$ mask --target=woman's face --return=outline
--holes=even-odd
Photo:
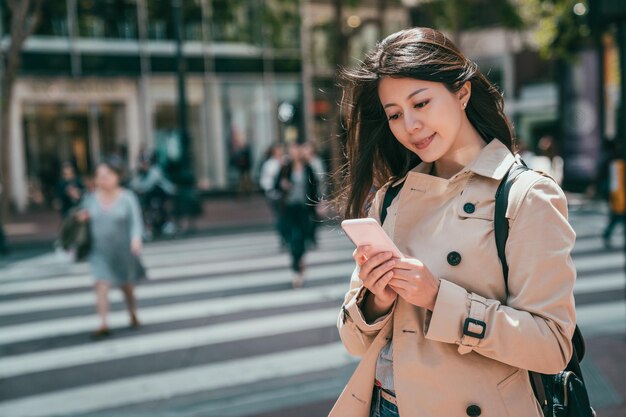
[[[414,153],[422,160],[426,162],[433,162],[449,155],[456,151],[460,144],[459,138],[466,119],[464,112],[464,105],[469,99],[469,82],[456,93],[451,93],[442,83],[425,81],[409,78],[396,78],[384,77],[379,83],[378,94],[385,111],[391,132],[402,145]]]
[[[112,190],[116,188],[119,183],[119,179],[118,175],[105,164],[101,164],[97,167],[95,179],[95,183],[96,187],[105,190]]]

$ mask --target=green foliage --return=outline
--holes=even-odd
[[[574,13],[574,6],[578,3],[582,3],[588,11],[588,0],[518,0],[520,10],[525,20],[533,31],[535,39],[539,46],[541,55],[545,58],[553,58],[569,60],[573,59],[575,52],[591,42],[591,31],[588,24],[586,15],[579,16]]]
[[[457,30],[470,30],[497,26],[515,29],[522,29],[524,23],[515,6],[510,0],[434,0],[427,3],[422,4],[416,9],[415,17],[418,25],[431,26],[442,29]]]
[[[261,23],[264,29],[264,39],[273,46],[279,48],[298,48],[300,36],[299,29],[300,27],[299,0],[274,0],[264,2]]]

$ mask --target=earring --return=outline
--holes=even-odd
[[[465,109],[467,105],[467,102],[464,102],[462,105],[463,109]]]

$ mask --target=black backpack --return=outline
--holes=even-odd
[[[534,394],[542,408],[545,417],[595,417],[596,414],[590,404],[579,363],[583,358],[585,351],[585,342],[577,325],[572,339],[573,351],[572,357],[566,368],[559,373],[554,375],[529,372],[529,377]],[[521,161],[513,165],[502,180],[495,195],[494,232],[498,254],[502,266],[506,289],[508,294],[508,266],[505,255],[505,247],[509,232],[508,220],[506,216],[509,192],[517,176],[530,169]],[[402,188],[403,182],[394,186],[389,187],[384,197],[381,215],[381,224],[385,221],[387,209]]]

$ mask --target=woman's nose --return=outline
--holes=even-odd
[[[413,131],[421,129],[422,125],[422,123],[418,116],[414,114],[411,114],[411,112],[407,112],[404,118],[405,123],[405,127],[408,133],[409,132],[413,132]]]

